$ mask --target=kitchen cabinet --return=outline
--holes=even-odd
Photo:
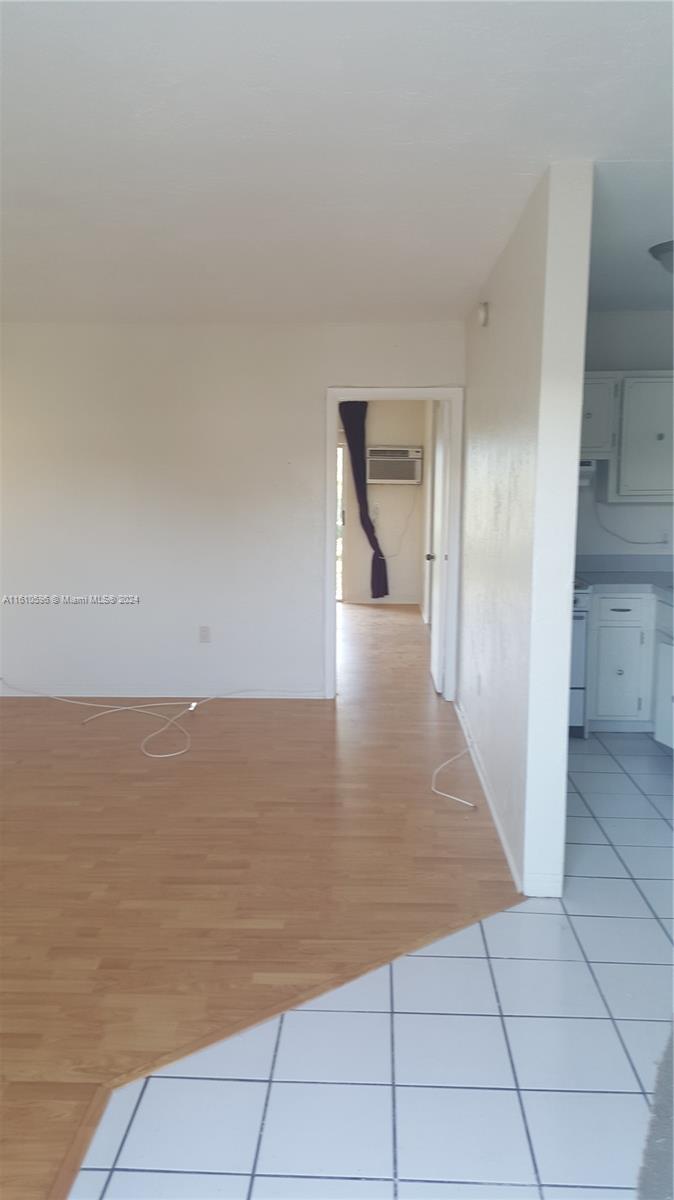
[[[616,415],[619,384],[616,376],[587,377],[584,384],[582,425],[581,430],[581,457],[596,457],[610,454],[616,443]]]
[[[672,384],[670,378],[626,378],[623,384],[618,481],[618,493],[623,496],[651,496],[654,503],[661,498],[672,498],[672,457],[673,445]]]
[[[652,725],[653,660],[655,621],[655,596],[603,595],[593,596],[590,635],[589,670],[589,716],[590,720],[648,722]]]
[[[670,504],[674,498],[673,469],[672,373],[646,373],[616,375],[589,375],[585,379],[581,457],[597,459],[597,496],[602,502],[618,504]]]
[[[673,659],[674,650],[671,639],[667,639],[661,635],[656,646],[656,661],[655,665],[656,677],[654,695],[654,739],[672,749],[674,742],[674,697],[672,693]]]

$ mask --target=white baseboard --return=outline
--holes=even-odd
[[[467,717],[459,702],[455,701],[454,706],[470,752],[470,756],[484,792],[515,886],[519,892],[523,893],[523,886],[519,871],[516,865],[514,854],[503,829],[495,804],[492,787],[490,783],[476,743],[471,732]]]

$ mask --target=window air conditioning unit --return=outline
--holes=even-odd
[[[422,481],[423,449],[418,447],[369,446],[367,450],[367,482],[373,484],[396,484],[419,485]]]

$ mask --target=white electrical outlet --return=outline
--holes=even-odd
[[[200,625],[198,629],[198,639],[200,643],[211,643],[211,627],[208,625]]]

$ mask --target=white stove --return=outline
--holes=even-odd
[[[569,725],[572,736],[587,737],[586,701],[587,623],[591,600],[592,586],[582,579],[576,578],[574,582],[571,669],[569,715]]]

